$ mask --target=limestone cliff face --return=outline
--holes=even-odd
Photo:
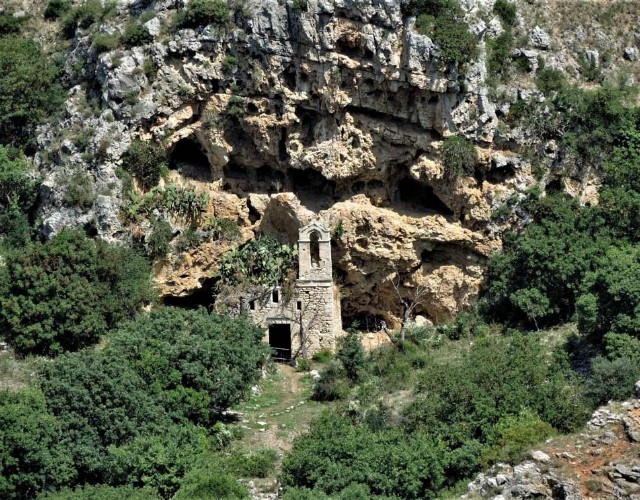
[[[481,42],[481,57],[460,76],[456,67],[440,62],[436,44],[412,30],[413,20],[403,20],[398,0],[310,0],[303,12],[284,0],[245,2],[233,13],[233,27],[173,31],[166,29],[175,13],[173,2],[156,2],[153,18],[144,25],[155,41],[147,46],[96,54],[89,37],[79,30],[67,62],[67,77],[72,84],[65,121],[40,133],[39,142],[44,149],[61,151],[57,158],[38,158],[48,181],[41,212],[45,234],[52,235],[68,224],[92,226],[103,239],[126,239],[132,230],[116,215],[122,200],[117,169],[132,138],[162,141],[169,150],[172,181],[191,185],[210,194],[209,214],[234,219],[242,229],[237,245],[261,232],[293,244],[299,227],[318,216],[334,228],[334,271],[342,292],[345,317],[377,316],[393,324],[400,308],[392,283],[399,282],[405,295],[420,285],[428,290],[428,298],[416,311],[438,321],[469,305],[480,291],[488,255],[500,248],[501,229],[491,221],[491,212],[509,196],[538,184],[527,161],[512,152],[518,138],[497,141],[500,107],[488,97],[483,45],[487,27],[476,11],[490,12],[491,2],[466,2],[472,28]],[[158,282],[165,297],[191,295],[216,274],[221,255],[230,244],[209,243],[156,264]],[[440,154],[443,137],[461,133],[477,143],[481,163],[472,177],[445,177]],[[96,202],[88,212],[65,205],[62,178],[77,167],[87,170],[95,184]],[[87,149],[96,154],[90,160],[64,134],[79,127],[90,131]],[[93,113],[86,111],[87,94],[79,83],[91,75],[99,84],[89,95],[100,104]],[[101,27],[104,33],[117,32],[130,12],[124,6],[117,22]],[[573,183],[577,196],[586,193],[588,182]],[[148,221],[136,229],[148,235]],[[78,60],[91,62],[78,71]],[[179,233],[181,222],[172,221]]]

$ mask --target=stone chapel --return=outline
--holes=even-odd
[[[274,350],[274,359],[287,361],[301,357],[311,356],[318,351],[324,349],[335,350],[337,338],[343,333],[342,328],[339,293],[333,282],[330,231],[319,222],[313,222],[300,229],[298,242],[299,274],[292,291],[285,293],[281,286],[272,288],[258,298],[249,299],[243,308],[254,322],[265,329],[265,340]]]

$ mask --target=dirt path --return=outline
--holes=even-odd
[[[244,430],[244,435],[236,444],[239,448],[254,450],[262,448],[269,448],[277,450],[280,456],[289,451],[296,436],[306,431],[311,420],[320,414],[326,405],[310,400],[313,383],[310,376],[306,373],[297,372],[291,366],[277,363],[275,372],[270,374],[262,380],[248,400],[234,409],[241,419],[240,427]]]

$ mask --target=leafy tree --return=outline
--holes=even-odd
[[[28,133],[36,125],[52,115],[59,107],[63,101],[64,95],[58,81],[59,71],[52,62],[45,57],[39,45],[33,40],[12,35],[0,38],[0,135],[6,142],[21,145],[30,143]]]
[[[122,446],[109,448],[109,455],[111,462],[109,473],[113,480],[138,487],[151,488],[158,491],[162,498],[171,498],[177,492],[186,473],[192,469],[195,462],[210,449],[210,440],[205,430],[191,425],[175,425],[164,429],[159,433],[139,435],[130,442]]]
[[[356,382],[361,379],[364,374],[366,367],[366,358],[365,353],[357,333],[355,332],[349,332],[340,342],[340,348],[337,355],[337,359],[341,362],[347,376],[352,382]]]
[[[158,500],[158,492],[148,488],[139,489],[128,486],[124,486],[116,487],[104,485],[97,485],[93,486],[87,485],[72,489],[68,488],[59,491],[38,496],[38,500],[141,500]]]
[[[139,435],[161,430],[168,421],[162,408],[149,391],[148,383],[126,363],[114,356],[108,356],[103,352],[95,350],[86,350],[79,353],[66,354],[43,366],[40,382],[48,407],[62,425],[62,433],[69,441],[75,467],[79,475],[86,483],[105,483],[112,463],[107,454],[107,448],[112,445],[123,445]]]
[[[568,201],[559,196],[549,196],[542,199],[528,202],[525,207],[532,222],[519,234],[512,234],[505,237],[503,253],[492,257],[489,264],[489,276],[485,299],[492,316],[499,319],[510,319],[527,324],[534,320],[540,327],[568,320],[573,316],[576,306],[576,301],[583,291],[583,282],[586,275],[597,267],[599,258],[605,254],[610,242],[609,231],[596,208],[580,208],[575,201]]]
[[[68,350],[74,350],[95,343],[107,329],[123,319],[132,317],[142,305],[153,299],[149,266],[145,259],[125,247],[112,247],[103,242],[95,241],[76,231],[63,231],[47,243],[39,243],[23,252],[10,254],[0,282],[0,319],[7,331],[7,339],[19,353],[34,353],[56,355]]]
[[[258,380],[260,374],[259,367],[269,352],[268,346],[262,342],[262,332],[247,321],[212,315],[203,310],[183,310],[171,308],[162,308],[148,316],[144,316],[123,325],[110,336],[109,352],[122,360],[126,360],[158,393],[167,412],[177,420],[187,418],[194,422],[205,425],[213,423],[218,412],[239,401],[252,384]]]
[[[444,482],[444,470],[446,453],[441,444],[426,433],[407,437],[398,429],[387,429],[380,432],[374,432],[364,425],[353,425],[348,419],[327,413],[312,425],[310,431],[296,440],[292,452],[284,458],[282,480],[284,485],[316,489],[329,495],[337,494],[354,483],[367,485],[373,495],[384,495],[405,498],[432,498]]]
[[[75,471],[73,467],[72,458],[60,440],[62,425],[48,410],[43,394],[36,389],[30,388],[17,393],[6,391],[0,391],[0,469],[0,497],[10,499],[31,498],[42,489],[65,485],[75,479]]]

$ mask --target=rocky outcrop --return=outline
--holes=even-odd
[[[497,464],[486,472],[478,475],[468,486],[469,493],[462,498],[490,498],[496,500],[517,498],[565,499],[569,500],[592,499],[628,499],[640,498],[640,461],[638,457],[640,446],[638,439],[640,431],[640,399],[621,403],[613,403],[597,410],[588,423],[586,431],[574,436],[554,438],[543,444],[540,450],[530,452],[530,459],[517,465]]]
[[[400,308],[390,283],[398,280],[404,293],[425,286],[430,296],[416,311],[435,321],[451,315],[472,302],[482,284],[487,256],[499,249],[503,227],[492,220],[492,212],[509,197],[550,180],[536,178],[529,162],[518,154],[518,148],[536,141],[517,130],[502,130],[500,119],[517,99],[545,99],[539,92],[511,84],[491,93],[487,87],[485,37],[497,37],[504,30],[496,15],[485,21],[492,2],[463,1],[471,28],[480,42],[480,59],[464,69],[441,62],[435,42],[413,30],[414,20],[401,18],[400,2],[388,0],[309,0],[303,10],[284,0],[237,3],[231,26],[175,30],[169,28],[176,13],[174,2],[156,2],[143,26],[154,40],[146,46],[97,54],[89,35],[78,29],[66,62],[66,77],[72,85],[65,118],[54,127],[44,127],[37,138],[46,154],[36,158],[46,184],[40,215],[47,237],[69,225],[88,227],[102,238],[116,241],[128,238],[133,228],[115,213],[123,203],[122,182],[116,173],[125,166],[122,157],[134,137],[163,142],[168,149],[172,180],[208,192],[211,202],[206,215],[236,220],[242,231],[236,245],[261,232],[292,244],[299,226],[318,216],[333,226],[336,278],[343,289],[343,312],[347,317],[382,316],[393,325]],[[221,254],[230,246],[207,243],[155,264],[158,282],[163,296],[188,296],[215,277]],[[454,132],[476,142],[480,163],[472,176],[448,177],[441,160],[442,140]],[[78,170],[84,171],[96,197],[90,208],[68,207],[64,180]],[[528,46],[522,48],[537,65],[542,50],[552,59],[552,35],[537,25],[527,28],[525,19],[519,18],[520,27],[529,34]],[[562,180],[566,190],[583,199],[597,201],[597,176],[585,175]],[[142,7],[122,5],[118,18],[98,28],[105,34],[118,33],[132,10]],[[143,220],[134,230],[148,237],[152,224]],[[185,228],[174,221],[177,235]]]

